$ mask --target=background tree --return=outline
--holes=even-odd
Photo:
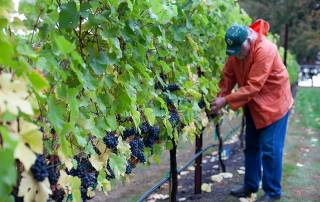
[[[317,53],[320,49],[320,0],[292,0],[288,1],[284,0],[262,0],[258,1],[254,0],[239,0],[241,7],[245,9],[248,13],[251,16],[255,19],[262,18],[270,22],[271,26],[271,31],[280,35],[280,39],[281,46],[284,42],[284,29],[286,22],[289,26],[289,47],[297,57],[298,61],[301,63],[313,63],[316,59]]]

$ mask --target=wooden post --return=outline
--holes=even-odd
[[[218,154],[220,166],[222,170],[222,172],[226,172],[226,168],[224,163],[222,159],[223,143],[222,137],[221,136],[221,132],[220,123],[218,123],[215,125],[216,129],[216,133],[219,141]]]
[[[202,154],[198,156],[195,161],[195,171],[194,186],[194,190],[195,194],[201,194],[202,175],[202,174]],[[203,142],[203,130],[202,130],[199,136],[196,136],[195,153],[197,153],[202,150]]]
[[[169,186],[170,192],[170,202],[176,202],[177,200],[178,183],[177,174],[177,167],[176,152],[177,146],[173,137],[172,141],[173,147],[170,151],[170,188]]]

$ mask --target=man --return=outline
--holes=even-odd
[[[291,94],[290,85],[286,68],[282,62],[276,46],[266,38],[269,29],[269,25],[266,21],[259,19],[249,27],[236,25],[232,26],[227,30],[225,38],[227,45],[227,55],[229,56],[223,70],[223,76],[219,84],[221,90],[218,96],[212,104],[212,109],[215,113],[227,104],[234,110],[243,107],[246,118],[246,147],[244,151],[245,157],[245,169],[244,184],[240,188],[231,190],[231,194],[237,197],[244,197],[258,191],[261,178],[262,178],[262,186],[265,194],[259,201],[275,201],[280,199],[281,195],[281,186],[282,164],[283,149],[289,112],[293,104],[293,99]],[[232,93],[232,90],[237,83],[239,88]]]

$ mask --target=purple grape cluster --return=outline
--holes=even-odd
[[[206,106],[205,103],[203,95],[198,103],[198,105],[202,110],[202,108],[206,108],[204,107]]]
[[[170,115],[169,122],[171,123],[172,127],[177,127],[180,122],[180,118],[179,114],[175,111],[171,112]]]
[[[150,126],[148,122],[145,122],[141,124],[140,127],[139,127],[142,134],[147,134],[149,130]]]
[[[155,142],[159,140],[160,129],[159,126],[153,126],[155,127],[150,127],[149,130],[147,137],[146,137],[144,142],[146,147],[152,148]]]
[[[137,129],[133,127],[129,129],[125,129],[123,133],[123,134],[124,139],[128,139],[127,138],[134,135],[139,136],[139,134],[137,130],[135,130]]]
[[[116,136],[112,133],[107,133],[107,134],[103,139],[104,143],[108,146],[107,147],[113,150],[116,149],[116,148],[118,144],[118,137]]]
[[[132,168],[133,170],[132,165],[130,162],[130,161],[128,161],[127,164],[125,173],[128,174],[132,173]]]
[[[130,148],[132,155],[133,156],[137,158],[140,162],[144,163],[146,160],[145,161],[144,150],[144,144],[142,140],[137,138],[136,138],[129,143],[130,144]]]
[[[47,165],[44,157],[42,156],[44,155],[37,155],[36,161],[35,162],[31,167],[31,173],[32,173],[34,178],[39,182],[41,182],[49,175],[48,172]]]
[[[54,185],[57,184],[58,180],[60,176],[60,174],[59,167],[58,167],[60,163],[60,161],[58,157],[59,156],[50,156],[49,158],[49,162],[47,167],[49,176],[48,176],[50,184],[50,185]]]
[[[63,202],[63,201],[65,194],[64,190],[62,189],[55,189],[53,192],[51,197],[54,201],[59,202]]]
[[[169,84],[168,86],[167,84],[166,90],[167,90],[171,92],[175,91],[180,90],[180,86],[179,86],[176,84]]]

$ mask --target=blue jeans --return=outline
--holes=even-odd
[[[262,174],[262,183],[264,192],[271,197],[277,197],[281,196],[281,187],[282,165],[283,149],[285,137],[287,126],[288,118],[290,111],[285,114],[281,119],[266,127],[261,129],[257,130],[255,126],[252,118],[248,110],[246,108],[245,112],[246,118],[246,147],[244,151],[245,157],[245,167],[244,186],[256,192],[259,188],[259,184]]]

